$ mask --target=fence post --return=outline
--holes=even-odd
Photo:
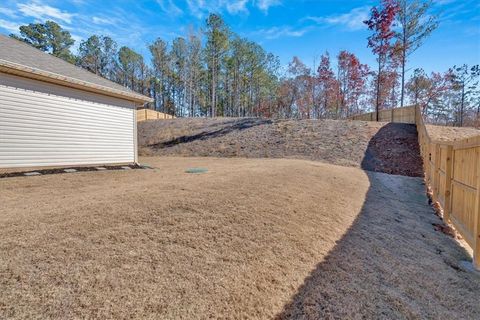
[[[430,159],[431,157],[430,179],[430,183],[432,188],[432,198],[433,202],[437,201],[436,194],[436,148],[437,144],[432,143],[431,146],[430,153],[431,151]]]
[[[434,202],[438,201],[439,189],[440,185],[439,181],[440,175],[439,173],[440,169],[440,145],[438,144],[433,144],[434,148],[433,157],[434,155],[433,162],[433,173],[432,182],[433,200]]]
[[[425,159],[428,161],[425,161],[425,180],[427,181],[428,185],[431,185],[432,183],[432,171],[430,167],[433,165],[431,163],[432,159],[432,145],[431,143],[427,143],[426,146]]]
[[[394,110],[396,109],[392,108],[391,111],[391,121],[393,124],[394,120]]]
[[[450,223],[451,206],[452,188],[452,179],[454,162],[453,160],[454,154],[452,145],[448,145],[447,148],[446,158],[445,171],[445,186],[444,197],[445,201],[443,211],[443,215],[444,221]]]
[[[473,246],[473,264],[476,269],[480,271],[480,170],[480,161],[479,157],[480,147],[477,147],[476,150],[477,167],[476,188],[476,192],[474,218]]]

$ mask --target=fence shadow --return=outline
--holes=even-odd
[[[469,258],[467,252],[448,236],[435,230],[433,225],[442,223],[428,204],[422,179],[417,177],[398,176],[375,172],[365,171],[370,181],[370,186],[363,205],[355,221],[324,259],[317,264],[276,319],[357,319],[438,318],[471,318],[480,312],[478,301],[480,294],[480,281],[460,268],[459,261]],[[379,131],[380,138],[394,128],[396,124],[389,124]],[[367,150],[365,158],[375,155],[376,150]],[[367,158],[364,163],[370,164],[373,159]],[[369,147],[376,148],[376,142]]]

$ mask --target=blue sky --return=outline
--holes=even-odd
[[[0,4],[0,32],[7,34],[17,31],[19,25],[35,22],[42,22],[48,19],[55,21],[71,32],[77,42],[93,34],[102,34],[111,36],[121,45],[127,45],[148,57],[146,45],[158,37],[168,40],[186,34],[190,28],[199,29],[210,11],[220,13],[234,32],[259,43],[267,50],[279,56],[284,66],[295,55],[311,66],[316,57],[328,50],[331,55],[336,55],[339,50],[345,49],[357,54],[363,63],[374,64],[374,57],[366,46],[366,38],[369,34],[362,22],[367,16],[371,6],[376,5],[379,1],[337,0],[147,0],[142,1],[128,0],[3,0]],[[433,14],[440,16],[440,26],[419,50],[412,55],[409,64],[409,68],[423,67],[426,71],[443,71],[456,64],[480,64],[480,2],[476,0],[434,0]]]

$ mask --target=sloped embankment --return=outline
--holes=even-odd
[[[218,118],[214,119],[196,118],[149,121],[139,123],[139,143],[141,155],[174,156],[197,156],[259,158],[295,158],[326,162],[338,165],[358,167],[371,171],[410,176],[422,176],[422,171],[415,125],[393,124],[357,121],[327,120],[276,120],[252,118]]]

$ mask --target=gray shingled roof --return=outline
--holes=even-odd
[[[127,88],[92,73],[86,70],[71,64],[63,60],[46,53],[22,42],[4,35],[0,34],[0,62],[5,61],[4,65],[16,65],[26,67],[29,71],[41,73],[45,75],[49,74],[62,76],[64,81],[73,80],[70,82],[89,87],[102,91],[103,88],[106,94],[118,93],[123,96],[135,98],[137,100],[152,101],[148,97],[141,95]]]

